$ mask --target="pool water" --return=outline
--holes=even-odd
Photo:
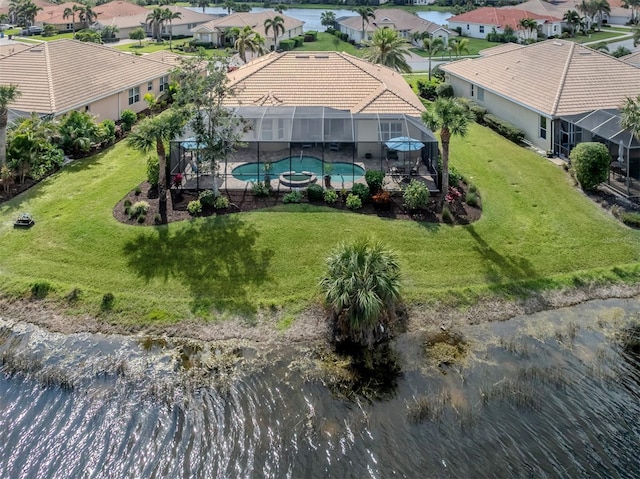
[[[318,158],[310,156],[304,156],[300,157],[288,157],[272,163],[272,167],[270,173],[271,177],[277,179],[281,174],[291,171],[299,172],[306,171],[312,172],[321,178],[323,174],[322,167],[322,160]],[[357,165],[350,163],[342,162],[326,163],[332,165],[332,169],[331,173],[332,181],[340,182],[344,181],[349,182],[354,182],[364,176],[364,169]],[[235,179],[251,182],[261,181],[264,177],[264,163],[253,162],[238,166],[232,170],[232,174]]]

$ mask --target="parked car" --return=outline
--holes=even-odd
[[[21,34],[22,36],[39,35],[43,32],[43,28],[39,26],[33,25],[27,28],[22,30]]]
[[[14,28],[13,25],[7,24],[0,24],[0,31],[3,31]]]

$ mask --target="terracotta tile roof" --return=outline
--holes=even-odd
[[[618,58],[621,60],[636,66],[640,66],[640,52],[635,52],[628,55]]]
[[[82,4],[74,2],[66,2],[61,4],[48,6],[39,11],[35,18],[35,22],[39,24],[43,24],[45,23],[57,25],[71,23],[72,21],[72,17],[64,18],[64,12],[66,8],[71,8],[75,5],[81,8]],[[80,22],[78,13],[76,11],[75,18],[76,23]]]
[[[548,40],[517,49],[483,57],[458,61],[442,66],[442,70],[541,113],[553,116],[569,115],[599,109],[618,108],[626,97],[636,96],[640,90],[640,72],[636,67],[608,55],[569,41]]]
[[[0,0],[0,13],[8,13],[11,1],[12,0]],[[46,7],[53,6],[54,4],[45,0],[32,0],[32,1],[36,6],[41,7]]]
[[[424,109],[422,103],[401,75],[385,67],[375,65],[345,53],[331,52],[291,52],[277,53],[273,52],[257,59],[243,66],[229,74],[230,84],[236,91],[236,96],[229,101],[229,105],[277,105],[300,106],[325,106],[352,112],[387,113],[404,113],[418,117]]]
[[[477,9],[449,18],[449,22],[491,25],[499,28],[503,28],[509,26],[514,30],[522,29],[518,22],[522,19],[528,18],[553,22],[558,22],[562,19],[546,15],[540,15],[528,11],[508,8],[482,7]]]
[[[97,22],[103,25],[111,25],[116,26],[120,29],[130,28],[145,25],[147,22],[147,16],[153,11],[148,9],[144,8],[141,13],[124,16],[119,16],[108,18],[98,17]],[[179,25],[203,23],[210,21],[214,16],[207,14],[203,14],[186,8],[175,6],[164,6],[160,8],[168,8],[173,12],[179,12],[182,14],[181,18],[171,21],[174,27]]]
[[[501,53],[517,49],[524,47],[524,45],[513,43],[500,44],[500,45],[478,51],[481,56],[487,56]]]
[[[4,44],[0,45],[0,58],[8,56],[22,51],[31,47],[31,45],[27,45],[22,43],[16,43]]]
[[[271,29],[266,35],[264,24],[265,20],[272,18],[279,15],[283,18],[284,22],[285,32],[303,26],[304,22],[288,16],[274,11],[263,11],[265,12],[246,13],[240,12],[220,17],[191,29],[191,32],[205,31],[212,32],[217,30],[221,31],[227,28],[250,26],[256,32],[265,37],[273,37]]]
[[[437,29],[443,29],[448,30],[446,27],[427,20],[407,11],[399,9],[378,9],[374,11],[375,19],[371,19],[369,24],[365,23],[365,29],[369,32],[373,32],[378,28],[392,23],[394,28],[399,31],[424,32],[434,33]],[[362,27],[362,17],[358,15],[341,18],[338,23],[356,30],[361,31]]]
[[[135,15],[148,14],[150,11],[144,7],[132,3],[119,0],[114,0],[94,7],[93,10],[98,14],[98,18],[102,20],[110,19],[116,17],[122,17]]]
[[[64,39],[40,43],[18,53],[0,59],[0,84],[18,84],[21,95],[12,105],[13,109],[23,111],[57,115],[73,109],[80,108],[94,101],[144,83],[168,73],[172,68],[167,64],[122,52],[105,46]],[[82,74],[78,73],[79,58],[82,63]]]
[[[554,2],[549,2],[541,0],[531,0],[511,6],[502,7],[502,9],[513,9],[522,10],[542,16],[546,16],[553,17],[557,19],[562,19],[566,11],[575,8],[573,1],[569,4]]]
[[[160,62],[170,65],[173,67],[180,65],[181,59],[186,58],[182,55],[178,54],[168,51],[164,50],[159,50],[154,52],[143,55],[143,58]]]

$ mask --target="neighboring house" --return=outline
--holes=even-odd
[[[365,38],[370,39],[374,31],[380,28],[390,28],[398,31],[399,35],[407,40],[411,39],[413,34],[428,34],[432,37],[441,37],[446,44],[450,36],[457,36],[457,33],[445,27],[421,18],[414,14],[404,10],[396,9],[379,9],[374,11],[375,18],[369,19],[369,23],[365,23]],[[363,38],[362,33],[362,17],[358,15],[342,17],[336,20],[337,27],[342,33],[346,33],[352,40],[359,41]]]
[[[9,15],[9,11],[11,3],[11,0],[0,0],[0,14],[5,14]],[[53,6],[54,4],[45,0],[31,0],[37,7],[45,8]],[[15,18],[9,17],[9,23],[13,24],[17,23]]]
[[[73,30],[73,18],[72,16],[65,18],[64,13],[67,8],[82,7],[82,4],[74,2],[67,2],[60,4],[55,4],[45,7],[39,11],[35,18],[35,25],[44,27],[44,25],[53,25],[59,31],[64,32]],[[83,29],[84,25],[80,20],[79,12],[75,12],[75,30]]]
[[[520,40],[537,39],[537,31],[530,31],[523,29],[520,25],[520,21],[524,19],[532,19],[537,23],[539,31],[548,36],[559,36],[562,31],[562,17],[555,17],[547,15],[540,15],[529,11],[510,8],[481,7],[477,9],[449,18],[448,23],[450,29],[460,29],[461,35],[484,39],[490,33],[494,31],[499,34],[503,34],[506,27],[510,27]]]
[[[635,52],[628,55],[619,58],[619,59],[637,67],[640,67],[640,52]]]
[[[620,109],[626,97],[636,97],[640,91],[640,71],[635,67],[623,61],[573,42],[554,39],[477,58],[461,60],[442,66],[446,79],[453,87],[456,96],[472,99],[494,115],[522,129],[528,141],[543,151],[552,151],[560,157],[567,157],[574,146],[581,141],[588,141],[597,134],[585,127],[577,128],[572,119],[596,110]],[[622,128],[618,126],[613,132],[618,134]],[[613,147],[617,151],[618,144]]]
[[[525,45],[513,43],[505,43],[503,44],[499,44],[496,46],[485,49],[479,51],[479,56],[488,56],[506,52],[517,49],[521,48]]]
[[[610,7],[611,11],[606,20],[608,24],[617,25],[626,25],[630,24],[632,17],[632,10],[629,8],[624,8],[622,0],[608,0]]]
[[[108,119],[117,120],[126,108],[138,113],[148,107],[142,98],[148,92],[160,95],[167,89],[169,82],[169,73],[173,67],[167,63],[132,55],[101,45],[64,39],[36,44],[25,50],[0,58],[0,84],[17,84],[21,95],[11,105],[13,116],[25,116],[34,112],[40,115],[58,116],[73,110],[90,112],[101,120]],[[79,74],[78,64],[83,65]]]
[[[284,39],[292,38],[303,34],[303,26],[304,22],[274,11],[263,11],[265,12],[249,13],[240,12],[225,16],[215,19],[191,29],[191,32],[198,43],[207,44],[212,44],[218,46],[224,46],[226,41],[225,36],[229,29],[234,28],[241,28],[248,26],[265,38],[265,49],[272,50],[278,47],[273,44],[273,32],[270,28],[268,34],[265,30],[264,23],[267,19],[272,19],[276,16],[282,17],[284,21],[284,32],[277,37],[277,43]]]
[[[93,27],[98,29],[108,26],[114,26],[118,28],[116,38],[123,39],[129,38],[130,32],[136,28],[140,27],[144,28],[149,36],[152,32],[151,26],[147,23],[147,17],[152,11],[152,10],[122,1],[111,2],[95,7],[95,11],[99,13],[97,20]],[[181,7],[168,5],[160,8],[168,8],[173,12],[179,12],[181,17],[172,21],[172,35],[175,37],[192,35],[190,31],[193,27],[210,21],[214,16],[205,14]],[[163,36],[168,38],[170,28],[167,22],[163,27]]]

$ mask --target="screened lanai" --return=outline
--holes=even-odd
[[[186,132],[184,136],[171,144],[171,174],[173,178],[179,173],[185,178],[184,187],[199,189],[210,188],[210,182],[217,177],[220,185],[230,189],[246,188],[249,183],[263,181],[265,173],[277,181],[281,174],[292,172],[314,174],[314,182],[329,174],[334,187],[350,187],[353,183],[364,180],[364,172],[370,169],[383,170],[389,174],[390,189],[413,175],[428,178],[430,189],[437,189],[435,182],[438,153],[438,142],[432,132],[423,125],[419,118],[401,114],[353,114],[348,111],[325,107],[263,106],[242,106],[233,108],[234,112],[245,120],[248,127],[242,138],[245,145],[224,162],[214,165],[200,164],[198,146],[192,132]],[[407,151],[391,150],[384,143],[396,137],[407,137],[415,141]],[[291,187],[283,181],[282,187]]]
[[[640,197],[640,143],[631,131],[622,128],[621,123],[622,117],[619,110],[613,109],[609,110],[596,110],[571,116],[567,116],[557,120],[554,137],[554,152],[562,157],[568,158],[571,151],[579,142],[596,141],[607,145],[611,159],[609,178],[607,182],[612,188],[628,197]]]

